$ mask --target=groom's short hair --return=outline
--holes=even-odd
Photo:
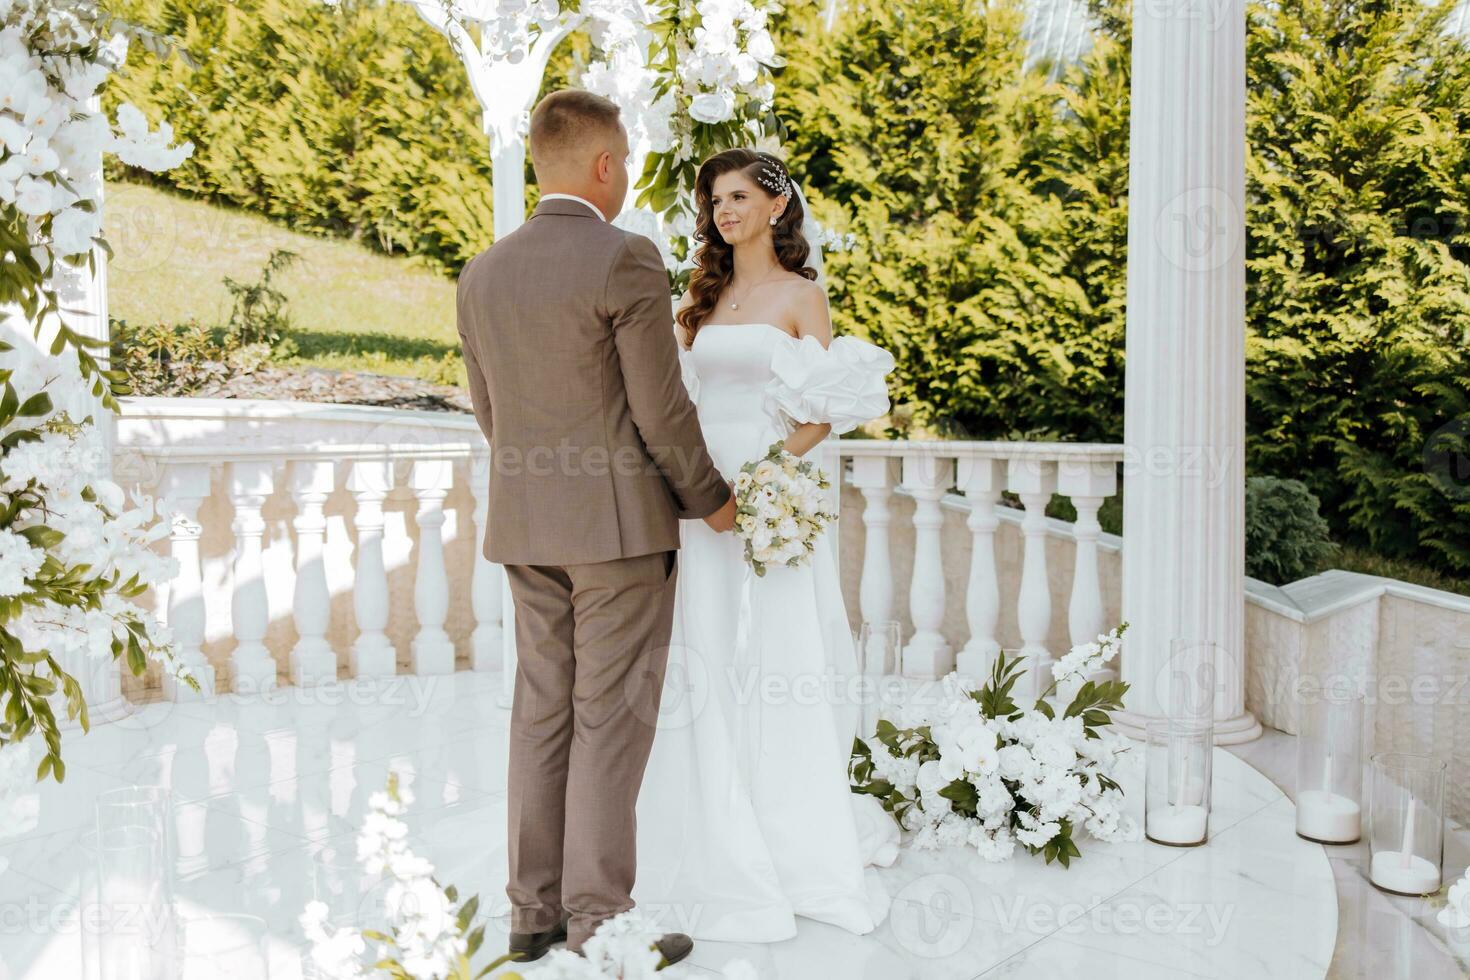
[[[550,169],[559,169],[569,163],[576,163],[577,151],[586,152],[588,143],[600,136],[615,139],[620,123],[620,111],[617,105],[605,97],[584,90],[569,88],[556,91],[542,98],[533,110],[530,121],[529,144],[534,166],[546,165]]]

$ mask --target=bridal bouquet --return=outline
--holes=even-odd
[[[853,792],[876,796],[921,850],[950,845],[970,845],[989,861],[1009,859],[1017,843],[1065,866],[1080,853],[1072,836],[1079,825],[1105,843],[1138,839],[1137,822],[1123,813],[1123,792],[1114,778],[1129,747],[1128,739],[1109,731],[1109,712],[1121,708],[1128,685],[1120,681],[1084,682],[1060,718],[1045,699],[1061,682],[1091,674],[1116,656],[1126,624],[1074,649],[1053,666],[1053,682],[1031,708],[1019,708],[1010,694],[1024,671],[1019,659],[999,655],[988,682],[978,690],[967,690],[956,673],[945,677],[939,703],[905,707],[901,726],[885,718],[878,723],[873,746],[856,738],[849,770]]]
[[[763,576],[768,566],[777,563],[793,567],[803,564],[814,550],[819,535],[838,515],[826,509],[824,493],[831,485],[817,465],[785,450],[781,442],[772,444],[765,455],[744,465],[733,481],[737,502],[736,535],[745,542],[745,559],[757,576]]]

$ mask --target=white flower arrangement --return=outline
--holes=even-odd
[[[103,344],[77,333],[66,322],[54,289],[46,285],[60,258],[76,266],[88,261],[94,242],[101,242],[101,192],[100,153],[113,152],[128,164],[159,172],[173,168],[193,152],[192,142],[173,146],[173,131],[166,121],[152,132],[144,115],[129,103],[118,107],[116,128],[92,103],[99,87],[125,63],[130,40],[137,37],[156,50],[164,48],[163,41],[104,12],[95,0],[8,0],[0,5],[0,220],[0,225],[26,230],[17,240],[0,233],[0,265],[9,266],[9,274],[0,278],[0,303],[16,302],[33,324],[50,314],[59,318],[56,352],[68,345],[76,351],[83,377],[94,382],[94,390],[113,409],[112,388],[119,375],[103,371],[88,350]]]
[[[373,976],[417,980],[473,980],[515,961],[509,953],[477,970],[470,963],[483,944],[484,925],[468,930],[479,908],[477,896],[460,903],[454,886],[440,887],[432,864],[408,848],[408,827],[401,818],[414,796],[391,772],[385,789],[369,796],[369,811],[357,839],[357,859],[369,874],[382,875],[388,882],[384,905],[389,920],[381,929],[331,925],[329,908],[320,901],[309,902],[297,920],[310,944],[310,965],[323,980],[364,980]],[[656,975],[674,980],[690,976],[679,969],[659,969],[665,964],[654,943],[662,931],[636,908],[604,921],[584,944],[581,955],[555,948],[532,968],[496,974],[502,980],[651,980]],[[752,966],[742,959],[724,967],[724,980],[758,980]]]
[[[1470,869],[1461,879],[1450,885],[1447,895],[1447,905],[1436,914],[1437,921],[1448,929],[1459,930],[1470,927]]]
[[[744,464],[733,482],[737,505],[735,534],[744,542],[744,557],[757,576],[763,576],[770,565],[777,564],[794,567],[805,563],[813,552],[820,535],[838,516],[827,508],[825,493],[830,487],[830,481],[816,465],[785,450],[781,442],[771,444],[765,456]]]
[[[149,660],[159,661],[169,674],[198,687],[185,666],[173,654],[170,632],[134,599],[175,575],[175,563],[152,548],[170,530],[149,499],[130,509],[121,488],[104,476],[103,447],[93,426],[72,424],[64,413],[54,414],[48,388],[57,381],[55,359],[32,355],[0,340],[0,686],[6,721],[0,724],[0,744],[21,740],[39,729],[50,749],[36,770],[38,778],[64,778],[55,718],[47,697],[61,689],[70,715],[89,725],[81,688],[57,658],[123,658],[134,673],[142,674]]]
[[[137,39],[157,54],[169,49],[161,38],[107,14],[95,0],[0,0],[0,269],[0,304],[14,304],[37,338],[47,324],[54,331],[49,358],[30,345],[0,342],[0,710],[0,743],[11,762],[1,768],[13,778],[15,760],[31,758],[13,746],[39,731],[48,749],[34,770],[37,778],[65,778],[51,697],[62,694],[68,715],[89,727],[81,688],[57,658],[122,658],[136,674],[152,659],[195,688],[196,682],[173,656],[168,632],[133,599],[174,573],[172,562],[155,554],[151,546],[169,530],[148,501],[130,510],[121,489],[106,477],[102,443],[88,418],[79,423],[53,408],[53,398],[69,406],[92,394],[114,409],[122,373],[104,369],[91,352],[107,342],[85,336],[69,324],[57,290],[66,274],[91,264],[93,245],[108,248],[100,236],[101,154],[111,151],[129,164],[160,172],[175,166],[192,152],[192,143],[175,146],[167,122],[153,132],[143,114],[131,105],[121,105],[116,126],[96,107],[98,89],[125,61],[130,40]],[[0,799],[14,787],[0,785]]]
[[[940,703],[905,707],[901,727],[888,719],[880,721],[872,744],[856,738],[849,770],[853,792],[875,795],[920,850],[959,845],[972,847],[988,861],[1010,859],[1017,844],[1066,866],[1080,854],[1073,837],[1079,826],[1101,842],[1138,840],[1138,823],[1124,813],[1123,792],[1115,777],[1130,747],[1127,739],[1108,730],[1109,712],[1120,708],[1128,686],[1120,681],[1084,682],[1060,718],[1046,699],[1061,681],[1083,677],[1115,658],[1126,623],[1093,642],[1076,647],[1054,666],[1054,681],[1030,709],[1018,708],[1010,694],[1023,672],[1020,660],[999,656],[986,686],[970,691],[956,673],[944,678]]]
[[[643,189],[637,201],[676,224],[686,225],[699,161],[719,151],[736,146],[750,146],[781,132],[773,110],[775,88],[770,69],[783,66],[770,31],[772,18],[785,9],[779,0],[656,0],[652,43],[646,58],[647,75],[639,87],[644,97],[634,113],[640,129],[648,135],[651,150],[637,185]],[[593,77],[595,92],[605,88]]]

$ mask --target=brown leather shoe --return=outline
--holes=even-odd
[[[567,939],[567,926],[571,916],[564,913],[562,921],[551,929],[539,932],[526,933],[510,932],[508,952],[517,963],[534,961],[543,957],[553,945]]]
[[[653,944],[663,958],[661,963],[655,968],[660,970],[673,965],[688,957],[694,948],[694,941],[688,936],[681,933],[669,933],[662,936]],[[581,956],[586,956],[579,948],[576,953]]]
[[[663,963],[657,968],[661,970],[677,963],[688,957],[694,948],[693,940],[684,933],[669,933],[664,935],[659,939],[654,944],[663,957]]]

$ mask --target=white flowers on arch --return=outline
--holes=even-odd
[[[63,698],[67,714],[88,725],[83,691],[66,666],[96,658],[124,659],[136,674],[154,659],[181,680],[195,683],[173,657],[168,632],[133,599],[173,574],[172,565],[149,548],[167,529],[149,505],[129,509],[121,489],[107,477],[110,461],[94,424],[73,419],[66,408],[87,404],[87,393],[113,408],[120,374],[106,370],[93,351],[107,344],[78,330],[62,301],[60,285],[93,268],[93,246],[108,248],[101,236],[101,156],[113,152],[130,164],[157,171],[174,167],[192,152],[192,143],[175,144],[167,122],[153,132],[140,110],[124,104],[115,126],[100,109],[99,87],[124,63],[130,40],[139,40],[156,53],[168,50],[164,41],[107,14],[94,0],[0,0],[0,304],[6,324],[0,328],[0,670],[0,775],[28,767],[35,754],[27,739],[38,732],[47,745],[34,777],[65,775],[52,699]],[[17,785],[0,785],[0,811],[16,807]],[[35,345],[44,335],[51,342],[49,355]]]
[[[495,0],[405,0],[448,39],[465,66],[482,111],[496,166],[496,235],[508,234],[524,215],[504,215],[523,199],[524,142],[529,118],[549,58],[556,45],[575,30],[586,29],[599,55],[580,80],[581,86],[609,98],[622,109],[632,151],[635,203],[659,219],[676,219],[670,230],[684,240],[665,253],[666,262],[688,255],[689,214],[698,161],[719,150],[777,138],[780,127],[772,109],[775,88],[769,70],[782,64],[770,32],[770,18],[783,9],[779,0]]]

